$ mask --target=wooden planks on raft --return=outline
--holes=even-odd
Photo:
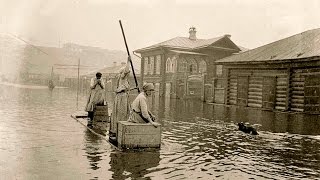
[[[71,115],[72,118],[76,120],[94,134],[104,139],[113,147],[120,151],[128,150],[147,149],[159,149],[161,145],[161,124],[158,123],[158,127],[156,129],[152,124],[138,123],[134,123],[126,121],[120,121],[118,124],[117,142],[113,142],[109,141],[109,137],[108,133],[109,125],[111,123],[105,122],[93,122],[94,125],[89,127],[87,125],[88,121],[87,117],[85,118],[79,117],[85,115],[85,112],[78,112]]]

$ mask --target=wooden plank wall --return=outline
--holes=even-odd
[[[248,106],[251,107],[262,107],[262,89],[263,83],[262,85],[263,79],[263,77],[261,76],[255,75],[253,76],[249,76],[249,83],[248,100]]]
[[[276,88],[276,96],[275,109],[280,110],[286,110],[286,103],[287,81],[287,73],[286,69],[234,69],[230,69],[228,75],[228,79],[227,100],[227,104],[236,105],[237,103],[237,80],[238,76],[249,76],[248,103],[248,107],[257,107],[262,108],[262,97],[263,77],[268,76],[277,77]]]
[[[235,105],[239,105],[239,102],[237,102],[238,96],[238,78],[242,76],[248,76],[249,83],[248,88],[248,101],[247,106],[252,107],[256,107],[260,108],[263,107],[262,103],[264,80],[263,82],[264,77],[276,77],[275,98],[275,104],[274,109],[284,111],[288,110],[291,111],[304,112],[306,107],[313,106],[319,107],[320,110],[320,105],[314,103],[317,99],[317,93],[315,97],[312,96],[312,100],[313,104],[306,101],[306,82],[305,82],[308,77],[320,77],[320,67],[304,67],[302,68],[293,68],[289,71],[286,69],[228,69],[228,76],[226,98],[227,104]],[[319,88],[320,85],[314,85],[309,88]]]
[[[230,72],[228,76],[228,81],[227,98],[227,104],[236,105],[237,103],[237,75],[232,72],[232,73]]]
[[[305,78],[302,73],[303,71],[303,69],[293,69],[292,72],[292,80],[291,89],[292,87],[291,96],[291,109],[292,111],[296,111],[303,112],[304,110],[304,92]]]
[[[305,102],[305,81],[307,76],[320,76],[320,68],[318,67],[309,68],[305,67],[307,68],[301,68],[293,69],[292,78],[292,85],[291,106],[291,110],[293,111],[297,111],[301,112],[305,111],[305,106],[309,104]]]
[[[277,75],[276,84],[276,96],[275,109],[278,110],[282,110],[282,111],[286,110],[286,106],[287,90],[287,82],[288,84],[287,75],[287,71],[285,70],[284,69],[283,73]]]

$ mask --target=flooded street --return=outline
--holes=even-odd
[[[79,123],[69,116],[77,110],[76,97],[76,92],[69,89],[55,89],[51,92],[46,88],[29,88],[0,85],[0,113],[1,117],[0,126],[0,169],[1,179],[142,179],[183,179],[315,179],[320,178],[320,117],[315,115],[291,114],[258,110],[254,109],[205,104],[196,100],[159,99],[155,98],[150,102],[154,111],[163,127],[162,132],[162,143],[160,151],[144,152],[120,152],[114,149],[104,140],[89,131]],[[236,122],[250,122],[250,124],[258,128],[259,136],[249,135],[237,130]],[[79,98],[79,110],[83,109],[86,102],[86,94],[81,94]],[[110,98],[108,103],[113,104]]]

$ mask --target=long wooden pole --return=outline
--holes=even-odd
[[[78,76],[77,89],[77,111],[78,109],[78,97],[79,95],[78,96],[79,92],[80,78],[79,74],[81,73],[79,73],[80,69],[80,57],[78,60]]]
[[[52,80],[53,78],[53,67],[52,65],[51,77]]]
[[[120,19],[119,21],[120,25],[122,32],[122,33],[124,40],[128,56],[129,60],[131,65],[132,71],[134,78],[137,90],[138,90],[138,93],[140,93],[139,86],[138,88],[138,83],[136,77],[133,65],[130,54],[130,51],[129,51],[126,39],[123,28],[121,21]]]

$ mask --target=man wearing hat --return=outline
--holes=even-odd
[[[98,105],[104,105],[104,93],[105,85],[103,80],[101,79],[102,75],[100,72],[96,72],[96,77],[91,79],[90,86],[90,92],[87,103],[85,109],[88,113],[88,115],[90,119],[88,123],[88,126],[92,126],[93,117],[95,108]]]
[[[154,85],[151,83],[147,83],[143,85],[142,90],[143,90],[135,99],[131,104],[132,112],[129,118],[130,123],[131,122],[140,123],[150,123],[156,127],[159,125],[153,121],[155,121],[155,117],[149,110],[147,103],[147,97],[149,97],[152,93],[154,90]]]

